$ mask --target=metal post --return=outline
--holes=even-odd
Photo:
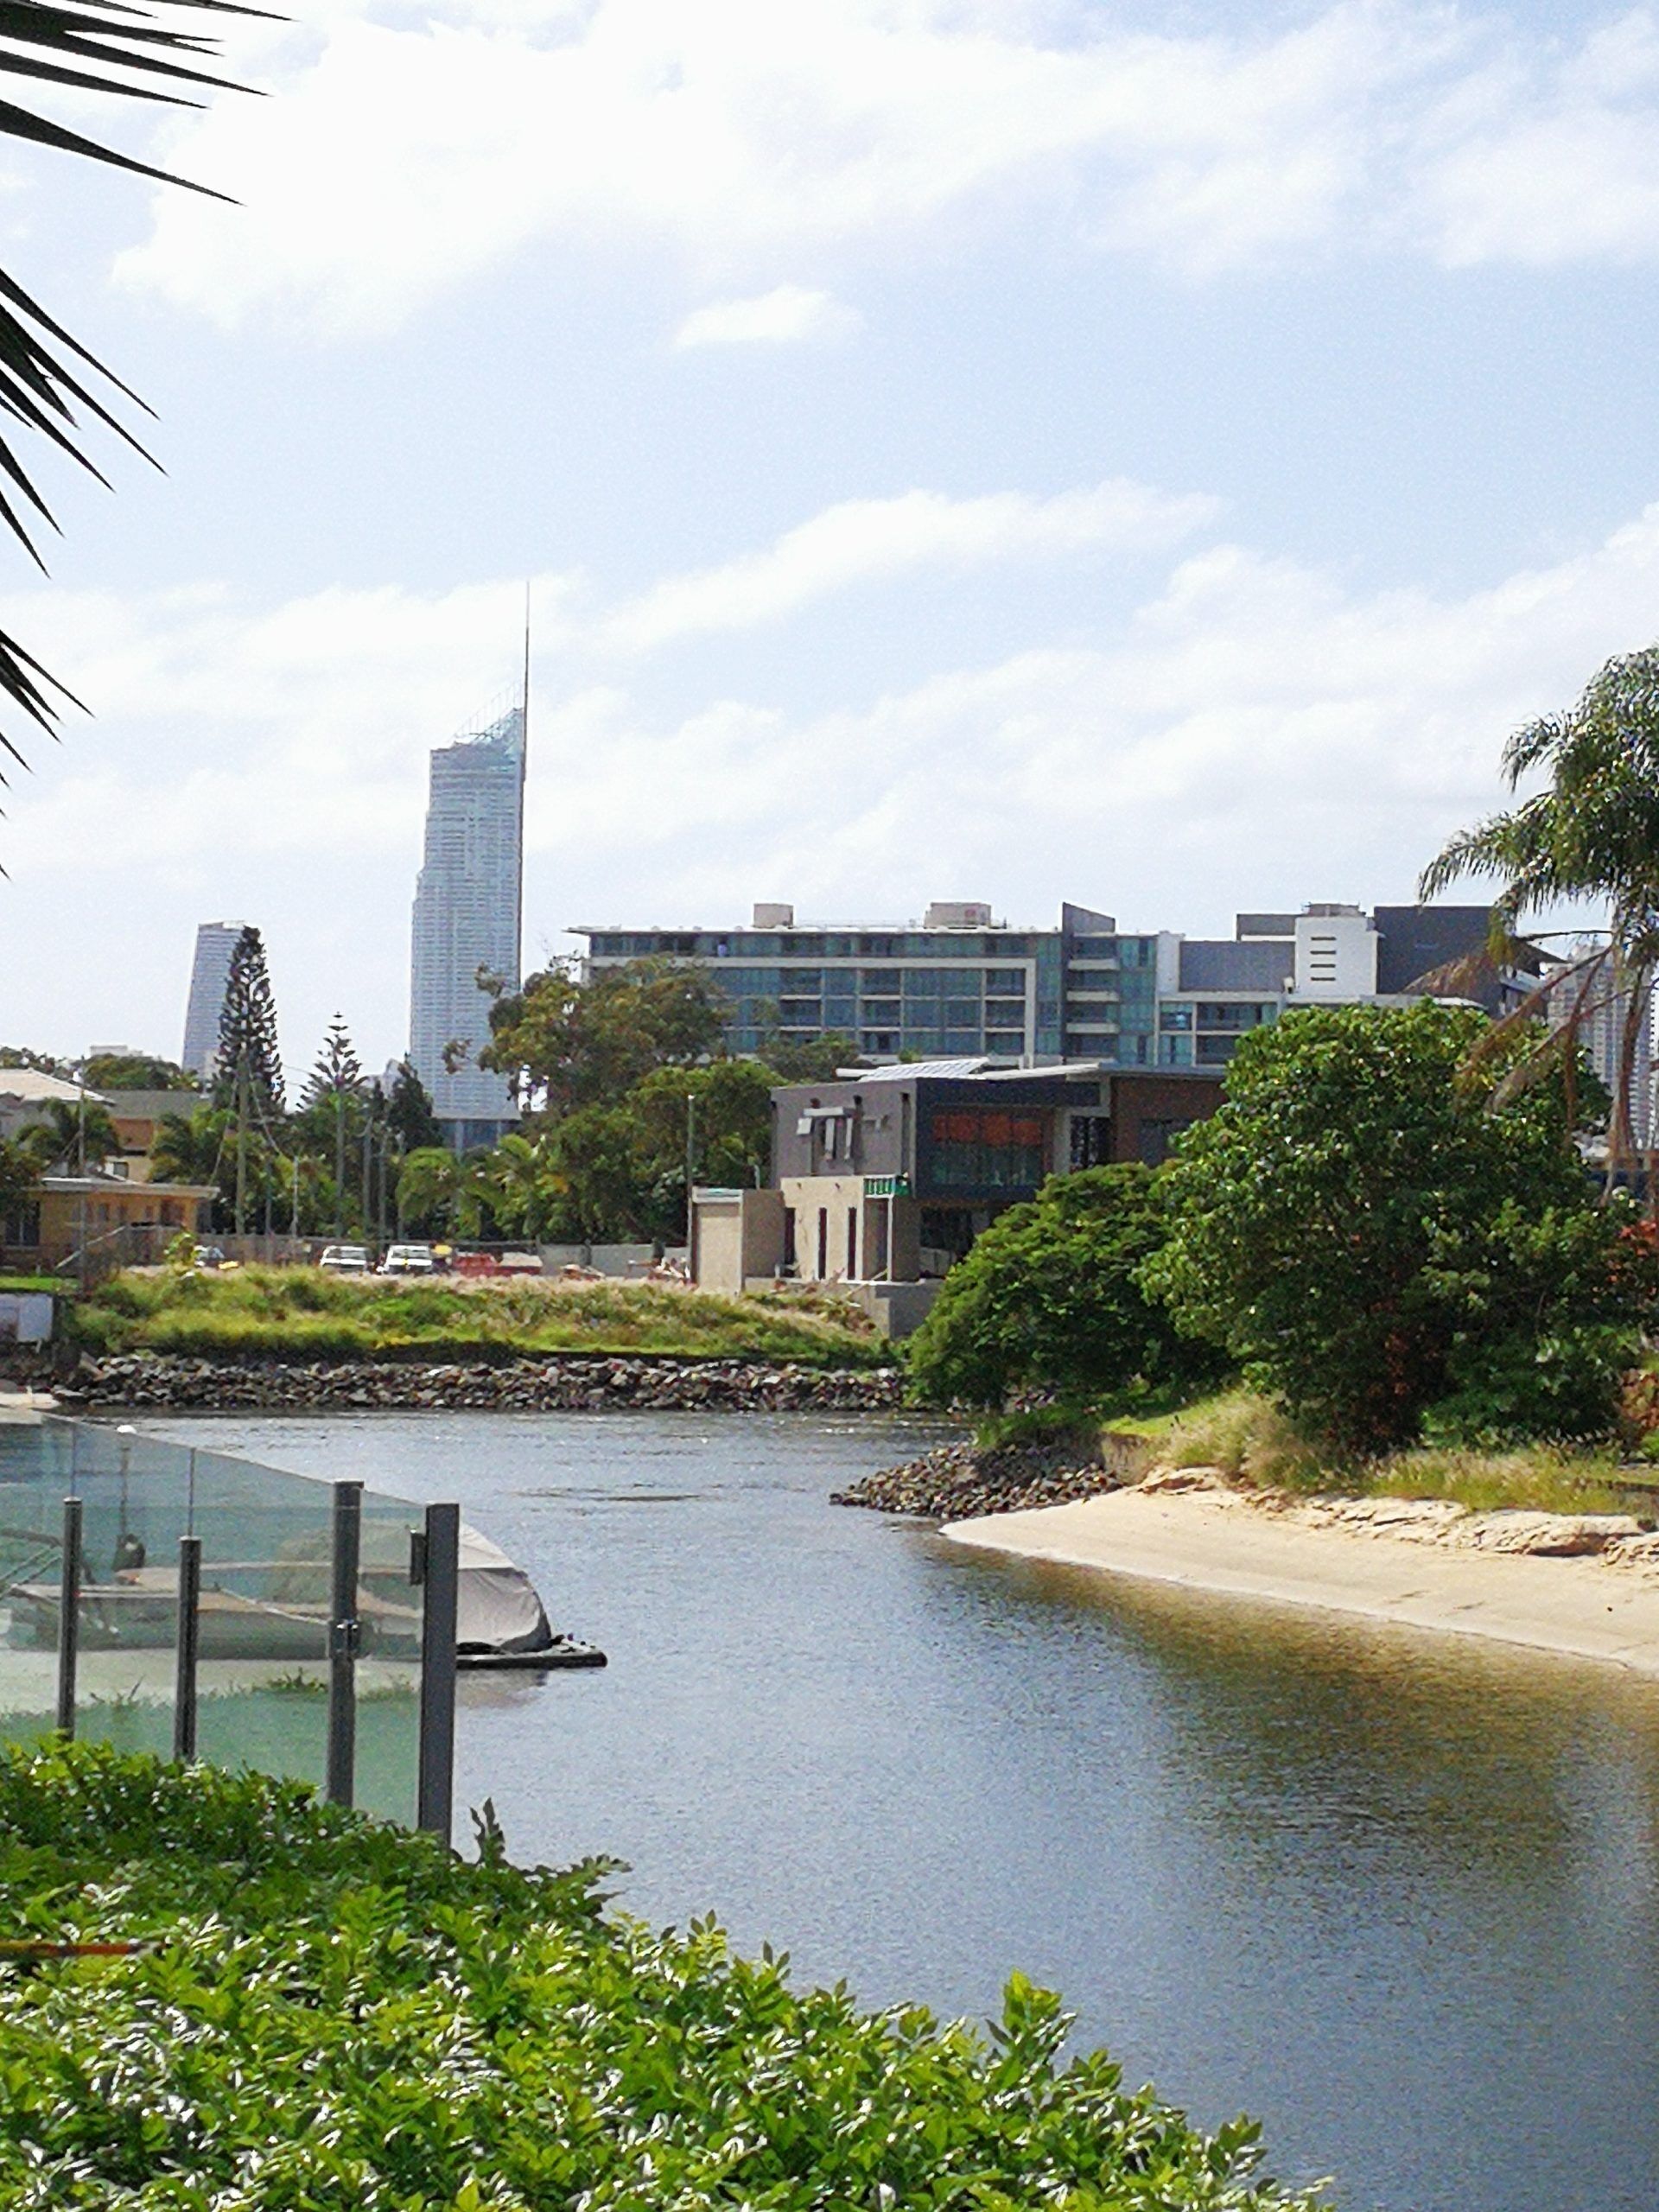
[[[360,1624],[357,1613],[363,1484],[358,1481],[338,1481],[334,1484],[332,1582],[328,1652],[329,1662],[326,1796],[329,1802],[348,1805],[353,1802],[355,1752],[355,1663],[360,1642]]]
[[[187,1535],[179,1540],[179,1554],[175,1691],[173,1752],[175,1759],[184,1764],[195,1760],[197,1749],[197,1675],[199,1649],[199,1605],[201,1548],[200,1538]]]
[[[429,1505],[424,1516],[423,1583],[417,1802],[416,1825],[448,1840],[452,1825],[458,1590],[459,1505],[451,1503]]]
[[[73,1738],[75,1731],[77,1664],[79,1640],[79,1611],[82,1557],[82,1501],[75,1496],[63,1501],[62,1550],[58,1631],[57,1729],[65,1737]]]

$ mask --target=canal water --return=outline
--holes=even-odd
[[[557,1624],[607,1649],[604,1673],[465,1680],[458,1728],[462,1802],[493,1798],[515,1856],[558,1863],[597,1852],[627,1860],[619,1901],[657,1925],[715,1910],[742,1945],[787,1948],[802,1978],[849,1980],[869,2004],[918,1997],[944,2013],[986,2013],[1014,1967],[1064,1992],[1080,2032],[1208,2125],[1247,2108],[1264,2121],[1270,2170],[1287,2183],[1330,2173],[1344,2212],[1652,2212],[1659,2203],[1659,1687],[1569,1660],[963,1554],[924,1529],[828,1505],[829,1491],[938,1434],[906,1420],[775,1415],[363,1414],[143,1422],[314,1475],[353,1476],[419,1499],[449,1497],[534,1574]]]

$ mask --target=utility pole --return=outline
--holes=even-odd
[[[238,1053],[236,1090],[237,1147],[237,1165],[235,1208],[236,1233],[239,1239],[245,1234],[246,1163],[246,1122],[248,1088],[247,1050],[245,1043]]]
[[[361,1149],[361,1201],[365,1241],[372,1237],[374,1225],[372,1208],[372,1148],[373,1132],[372,1101],[365,1101],[365,1106]]]
[[[290,1236],[298,1238],[300,1215],[300,1163],[297,1140],[292,1161],[292,1189],[290,1229]]]
[[[344,1208],[345,1201],[345,1101],[343,1090],[337,1085],[335,1090],[336,1107],[336,1208],[335,1233],[337,1237],[343,1237],[345,1230]]]
[[[695,1169],[696,1135],[696,1094],[689,1092],[686,1096],[685,1175],[685,1240],[689,1249],[692,1235],[692,1195]]]

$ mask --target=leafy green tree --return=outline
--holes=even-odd
[[[692,1068],[656,1068],[632,1087],[623,1103],[634,1125],[633,1141],[640,1180],[660,1197],[653,1236],[684,1232],[688,1167],[695,1183],[732,1187],[752,1186],[765,1179],[770,1159],[772,1072],[753,1060],[730,1059]]]
[[[1035,1389],[1080,1405],[1133,1391],[1207,1380],[1222,1364],[1211,1349],[1179,1335],[1166,1310],[1141,1288],[1141,1268],[1161,1248],[1167,1232],[1153,1169],[1123,1163],[1049,1179],[1033,1201],[1010,1208],[995,1220],[946,1276],[935,1304],[907,1347],[912,1393],[925,1403],[1001,1407],[1017,1392]]]
[[[418,1150],[442,1146],[445,1134],[434,1109],[433,1101],[413,1064],[406,1058],[399,1063],[387,1101],[387,1123],[398,1152],[406,1155]]]
[[[244,927],[232,950],[220,1014],[217,1057],[216,1096],[221,1104],[234,1104],[244,1085],[250,1110],[270,1116],[283,1112],[284,1094],[275,1002],[261,933],[255,926]]]
[[[693,1065],[721,1054],[725,1003],[702,969],[692,964],[651,958],[599,970],[587,982],[558,965],[531,978],[521,994],[499,996],[491,1008],[492,1041],[480,1055],[480,1064],[509,1077],[524,1104],[558,1116],[588,1106],[613,1106],[653,1067]]]
[[[189,6],[238,15],[254,12],[219,0],[170,0],[159,22],[155,9],[111,9],[95,0],[54,0],[54,4],[18,5],[7,10],[0,73],[88,92],[185,105],[185,87],[232,86],[195,66],[215,51],[211,39],[168,18],[171,10]],[[84,380],[90,374],[127,399],[134,397],[10,276],[0,273],[0,416],[34,433],[100,482],[105,481],[80,442],[81,416],[111,429],[137,452],[143,450]],[[0,133],[165,182],[183,182],[8,99],[0,103]],[[52,733],[61,711],[52,695],[79,703],[16,640],[0,632],[0,692],[37,728]],[[57,528],[12,436],[0,434],[0,522],[41,567],[34,539],[40,523]],[[21,762],[23,756],[14,741],[0,731],[0,747]]]
[[[844,1033],[832,1032],[816,1038],[797,1040],[773,1034],[762,1044],[758,1057],[779,1084],[832,1082],[841,1069],[866,1065],[856,1041]]]
[[[1527,918],[1575,899],[1605,902],[1610,913],[1606,951],[1566,994],[1568,1009],[1560,1026],[1573,1043],[1586,1013],[1622,1001],[1624,1009],[1614,1083],[1608,1147],[1614,1167],[1632,1156],[1632,1085],[1643,1026],[1651,1020],[1651,992],[1659,962],[1659,645],[1606,662],[1571,709],[1527,724],[1508,739],[1501,766],[1511,791],[1540,769],[1549,772],[1548,785],[1513,809],[1453,837],[1421,876],[1419,895],[1428,899],[1471,874],[1497,883],[1492,927],[1499,943],[1512,938]]]
[[[556,1160],[564,1190],[550,1217],[550,1233],[562,1241],[592,1243],[656,1239],[662,1232],[663,1200],[642,1164],[639,1150],[637,1124],[626,1107],[588,1105],[566,1115],[556,1125]]]
[[[155,1056],[129,1053],[106,1053],[92,1056],[83,1065],[82,1078],[92,1089],[105,1090],[164,1090],[194,1091],[197,1088],[196,1078],[176,1064]]]
[[[1559,1067],[1493,1109],[1462,1071],[1486,1020],[1477,1010],[1424,1001],[1404,1009],[1363,1006],[1299,1010],[1244,1037],[1229,1067],[1224,1104],[1184,1135],[1162,1180],[1170,1211],[1169,1242],[1144,1265],[1143,1279],[1183,1327],[1223,1348],[1313,1434],[1342,1449],[1370,1452],[1412,1440],[1436,1402],[1471,1408],[1484,1384],[1503,1377],[1508,1433],[1585,1433],[1610,1421],[1618,1380],[1651,1300],[1621,1233],[1627,1205],[1600,1214],[1575,1148]],[[1529,1053],[1531,1039],[1514,1034],[1505,1047],[1512,1065]]]

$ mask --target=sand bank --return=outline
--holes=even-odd
[[[1597,1557],[1541,1557],[1456,1548],[1317,1522],[1317,1516],[1266,1510],[1235,1494],[1206,1491],[1151,1492],[1128,1488],[1070,1503],[952,1523],[940,1532],[949,1541],[981,1550],[1447,1632],[1477,1635],[1532,1648],[1619,1663],[1637,1672],[1659,1675],[1659,1573]]]

